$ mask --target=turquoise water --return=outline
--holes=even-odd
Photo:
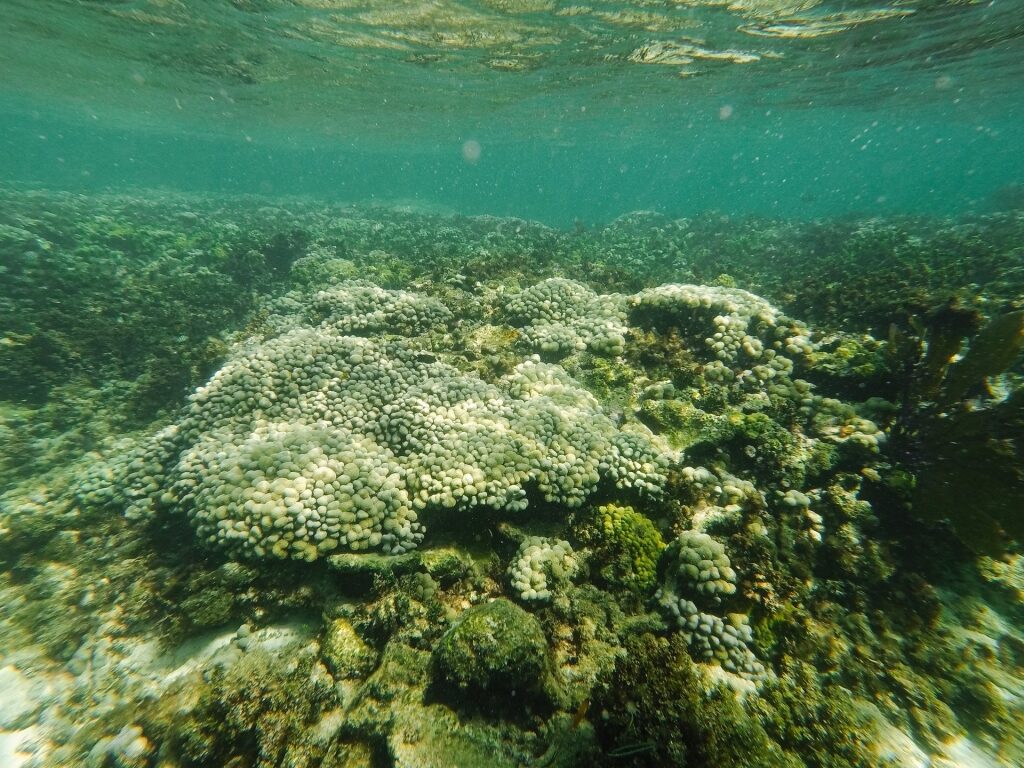
[[[555,224],[598,223],[639,208],[686,216],[704,210],[796,217],[855,214],[929,213],[951,215],[999,207],[992,195],[1024,178],[1024,20],[1020,2],[828,2],[772,0],[566,4],[551,2],[404,3],[303,0],[292,2],[11,2],[6,5],[0,121],[0,176],[12,181],[78,189],[150,187],[394,203],[458,212],[526,216]]]
[[[462,0],[0,0],[0,768],[1020,768],[1024,763],[1024,0]]]

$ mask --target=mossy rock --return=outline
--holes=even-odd
[[[816,350],[809,355],[807,376],[812,382],[843,398],[863,399],[865,392],[890,396],[897,394],[891,381],[894,373],[892,369],[892,356],[886,344],[868,335],[837,333],[823,339]]]
[[[224,588],[212,588],[205,591],[193,594],[183,600],[181,604],[181,611],[187,618],[192,626],[201,628],[221,626],[231,621],[234,606],[233,596]]]
[[[629,638],[612,675],[597,687],[591,709],[600,714],[592,719],[604,752],[600,766],[714,766],[718,768],[797,768],[803,764],[772,741],[760,723],[746,712],[734,693],[729,689],[709,685],[689,657],[684,640],[678,634],[668,639],[647,634]]]
[[[400,555],[389,555],[374,553],[342,553],[326,558],[332,570],[343,577],[347,592],[366,592],[376,580],[392,581],[404,576],[424,571],[441,584],[450,584],[469,575],[474,568],[470,558],[455,548],[446,546],[418,550]]]
[[[523,713],[525,707],[549,709],[554,697],[555,685],[552,674],[553,664],[547,642],[539,623],[532,615],[506,599],[500,598],[488,603],[474,606],[464,612],[457,622],[442,636],[433,650],[432,671],[435,688],[440,696],[457,708],[465,708],[471,704],[479,705],[481,709],[515,715]]]
[[[283,654],[272,654],[261,650],[251,651],[229,666],[214,669],[208,676],[189,679],[146,709],[140,720],[145,732],[159,744],[163,753],[174,756],[178,765],[188,766],[211,765],[263,768],[284,764],[301,768],[321,765],[326,745],[310,740],[311,728],[339,704],[329,677],[319,673],[313,656],[293,649]]]
[[[372,671],[377,659],[376,653],[356,632],[351,623],[346,618],[337,618],[327,625],[320,650],[324,659],[334,678],[357,678],[364,677]]]
[[[765,413],[733,410],[726,417],[732,434],[723,442],[738,467],[748,466],[766,481],[788,480],[789,485],[798,487],[804,480],[804,458],[798,438],[787,428]]]
[[[420,550],[421,563],[426,572],[434,579],[441,584],[448,584],[464,578],[473,573],[473,562],[466,554],[453,547],[433,547]]]
[[[429,683],[430,654],[392,640],[383,650],[378,667],[360,687],[350,708],[345,711],[343,731],[345,740],[332,746],[322,766],[393,766],[397,768],[446,768],[450,766],[487,766],[495,768],[511,768],[528,764],[536,744],[516,723],[461,717],[448,706],[424,696],[424,687]],[[372,745],[372,759],[362,763],[356,762],[356,755],[369,752],[361,744]]]

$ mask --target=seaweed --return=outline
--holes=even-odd
[[[894,432],[895,449],[913,476],[909,497],[915,516],[933,520],[948,520],[963,543],[976,552],[995,554],[1004,551],[1010,539],[1024,540],[1024,389],[1017,388],[1002,396],[990,388],[989,379],[1007,373],[1024,348],[1024,311],[1013,311],[994,317],[970,339],[966,354],[956,358],[977,321],[970,314],[950,306],[933,315],[923,334],[925,351],[909,369],[913,373],[904,394],[903,415]],[[908,339],[895,339],[906,355],[914,344]]]

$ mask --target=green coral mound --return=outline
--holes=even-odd
[[[434,681],[442,697],[448,698],[457,706],[476,700],[487,710],[520,710],[516,714],[521,714],[524,707],[532,705],[549,706],[553,697],[552,661],[545,636],[536,618],[506,599],[498,599],[491,602],[471,607],[460,618],[439,640],[433,651],[432,662]]]
[[[593,565],[598,582],[614,590],[622,590],[640,596],[651,594],[656,584],[658,559],[666,544],[652,521],[631,507],[609,504],[597,507],[576,524],[574,531],[580,542],[591,549],[593,556]]]

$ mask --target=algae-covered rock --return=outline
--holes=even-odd
[[[350,678],[363,677],[371,671],[376,661],[376,655],[372,648],[366,644],[356,632],[351,623],[345,618],[334,619],[327,627],[322,643],[322,654],[324,659],[335,678]]]
[[[641,402],[637,414],[641,421],[651,428],[656,434],[663,435],[675,449],[686,449],[697,443],[717,441],[718,435],[729,432],[722,416],[703,411],[687,399],[672,398],[648,397]]]
[[[147,729],[163,741],[165,753],[176,756],[180,765],[234,765],[261,768],[284,764],[303,768],[319,764],[325,747],[316,743],[314,726],[337,702],[330,679],[311,655],[293,647],[286,652],[250,651],[232,665],[211,670],[206,679],[187,681],[162,704],[156,705],[147,718]]]
[[[757,720],[746,713],[732,691],[710,685],[690,660],[684,641],[678,636],[666,639],[645,634],[630,639],[611,676],[598,687],[593,703],[597,715],[593,719],[606,756],[623,760],[607,759],[603,765],[658,766],[714,766],[718,768],[795,768],[803,764],[774,743]]]
[[[793,754],[798,754],[806,765],[840,766],[852,768],[867,768],[879,763],[872,746],[878,737],[870,720],[864,717],[858,704],[848,690],[815,674],[810,665],[787,659],[786,675],[770,680],[759,696],[747,702],[773,740]]]
[[[840,396],[861,400],[865,391],[888,394],[891,389],[892,359],[885,343],[867,334],[832,333],[819,340],[818,348],[810,355],[808,377],[815,383]]]
[[[432,658],[434,682],[444,698],[458,706],[477,701],[486,709],[521,709],[529,704],[544,706],[550,703],[554,684],[551,675],[551,659],[546,639],[537,620],[529,613],[504,598],[469,608],[453,627],[443,635],[434,649]]]
[[[449,768],[453,766],[487,766],[491,768],[517,768],[531,760],[530,741],[519,728],[509,723],[460,718],[453,710],[441,703],[425,701],[424,692],[430,680],[431,654],[393,640],[384,649],[379,666],[361,687],[344,715],[343,740],[332,746],[323,765],[355,766],[352,753],[358,754],[362,744],[381,745],[385,756],[376,751],[377,759],[372,765],[384,764],[400,768]]]
[[[376,578],[394,579],[422,570],[438,581],[448,583],[463,578],[473,570],[471,557],[455,548],[444,546],[435,546],[399,555],[388,555],[372,553],[341,553],[327,557],[328,565],[342,577],[345,583],[354,587],[368,588]]]
[[[192,595],[181,602],[181,609],[195,627],[213,627],[227,623],[231,619],[232,603],[231,594],[224,591],[215,590],[207,594]]]

